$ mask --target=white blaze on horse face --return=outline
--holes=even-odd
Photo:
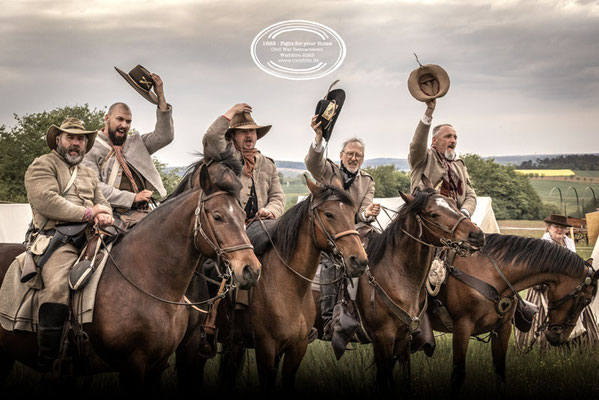
[[[435,200],[436,203],[438,207],[440,207],[444,208],[448,210],[453,214],[455,214],[455,210],[451,207],[445,198],[437,197]]]

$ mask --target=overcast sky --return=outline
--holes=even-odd
[[[185,166],[196,159],[193,153],[201,150],[201,137],[213,120],[236,103],[246,102],[253,106],[255,121],[274,125],[270,133],[258,142],[258,148],[266,155],[279,160],[302,161],[314,134],[309,125],[317,102],[333,80],[340,79],[338,86],[346,91],[347,98],[329,146],[329,155],[337,160],[341,141],[350,136],[360,136],[367,142],[366,158],[385,157],[406,158],[411,136],[426,106],[411,97],[407,89],[408,74],[417,67],[413,54],[417,53],[421,62],[443,65],[452,80],[448,95],[438,100],[433,123],[449,122],[458,130],[458,153],[476,153],[484,156],[599,152],[597,122],[599,115],[599,1],[523,0],[433,1],[366,0],[344,1],[246,1],[171,0],[149,1],[94,0],[88,1],[0,0],[0,124],[14,125],[13,114],[24,115],[63,106],[88,103],[91,107],[104,108],[117,101],[127,102],[133,110],[133,127],[142,132],[153,130],[156,108],[140,96],[116,72],[112,66],[128,71],[139,63],[163,78],[167,101],[174,106],[175,141],[155,155],[171,166]],[[348,51],[343,65],[329,76],[313,80],[295,81],[269,76],[255,65],[249,52],[252,39],[268,25],[291,19],[309,20],[328,26],[344,39]]]

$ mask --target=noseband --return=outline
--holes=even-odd
[[[194,234],[194,247],[200,252],[200,247],[198,244],[198,233],[203,238],[214,251],[216,255],[217,270],[221,278],[225,279],[229,279],[231,276],[230,262],[226,254],[241,250],[249,249],[253,250],[254,248],[250,243],[227,247],[221,247],[214,234],[214,228],[208,224],[212,239],[207,234],[202,225],[202,217],[208,222],[205,206],[205,202],[217,196],[224,195],[228,195],[228,193],[224,191],[218,191],[206,196],[203,191],[198,198],[198,205],[195,211]]]

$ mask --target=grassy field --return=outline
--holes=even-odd
[[[587,213],[593,206],[593,193],[586,187],[590,187],[594,190],[597,200],[595,207],[599,207],[599,184],[595,183],[583,182],[555,181],[543,180],[529,180],[532,186],[544,202],[552,203],[559,207],[560,205],[560,199],[558,189],[554,190],[551,196],[549,195],[554,187],[560,188],[563,200],[566,205],[568,215],[577,217],[578,215],[576,196],[575,192],[569,187],[575,188],[579,198],[578,203],[581,210],[583,206]]]

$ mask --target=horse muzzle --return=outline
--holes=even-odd
[[[261,271],[261,265],[258,263],[257,265],[253,265],[249,263],[242,266],[239,273],[234,269],[233,273],[235,281],[238,287],[245,290],[255,285],[258,281],[260,277]]]
[[[367,266],[368,266],[368,262],[367,258],[352,255],[346,262],[347,271],[346,271],[349,277],[358,277],[362,275],[365,271]]]

